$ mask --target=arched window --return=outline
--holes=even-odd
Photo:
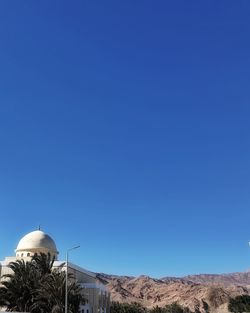
[[[23,253],[22,252],[21,257],[23,257]]]
[[[27,253],[27,257],[31,256],[30,255],[30,253]]]

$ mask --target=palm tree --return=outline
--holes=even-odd
[[[22,260],[18,260],[15,262],[11,262],[9,265],[13,273],[3,276],[2,288],[0,286],[0,306],[6,307],[8,311],[13,311],[39,313],[63,313],[64,309],[65,289],[65,273],[59,269],[53,269],[54,259],[49,255],[42,254],[40,255],[35,255],[31,261],[26,262]],[[80,285],[75,282],[71,277],[69,277],[68,296],[69,312],[72,313],[78,312],[79,306],[83,299]]]
[[[9,266],[13,272],[13,274],[4,275],[2,283],[2,287],[0,287],[1,305],[7,307],[8,311],[18,311],[25,312],[29,311],[30,307],[34,302],[36,295],[36,291],[39,285],[40,276],[34,269],[34,265],[30,262],[25,262],[22,260],[18,260],[15,262],[10,262]]]
[[[40,253],[42,254],[35,254],[32,259],[32,263],[33,263],[35,268],[40,274],[42,276],[49,274],[52,272],[53,267],[55,259],[55,256],[52,257],[50,253],[46,254],[44,253]]]
[[[37,300],[33,307],[34,308],[40,307],[47,313],[53,312],[56,313],[63,313],[65,308],[65,289],[66,277],[65,273],[57,270],[54,270],[41,285],[41,287],[39,290]],[[69,279],[68,294],[68,301],[69,305],[68,310],[69,313],[74,313],[78,312],[80,304],[84,301],[80,285],[73,280]],[[68,278],[73,278],[70,274]]]

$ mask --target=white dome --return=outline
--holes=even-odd
[[[26,254],[29,256],[34,254],[35,253],[49,253],[56,256],[58,254],[56,246],[54,240],[48,235],[40,230],[36,230],[36,231],[31,232],[24,236],[19,242],[16,249],[16,255],[18,256],[22,256]]]

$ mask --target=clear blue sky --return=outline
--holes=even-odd
[[[66,249],[80,243],[81,249],[71,253],[71,261],[91,270],[117,274],[161,276],[242,271],[250,267],[250,249],[247,244],[250,237],[250,67],[250,4],[249,0],[235,1],[174,1],[158,0],[97,1],[91,0],[61,1],[19,1],[1,0],[0,5],[0,208],[1,216],[0,239],[0,258],[11,255],[20,237],[41,225],[55,240],[63,258]]]

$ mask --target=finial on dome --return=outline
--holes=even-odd
[[[41,225],[39,224],[38,230],[41,230]]]

